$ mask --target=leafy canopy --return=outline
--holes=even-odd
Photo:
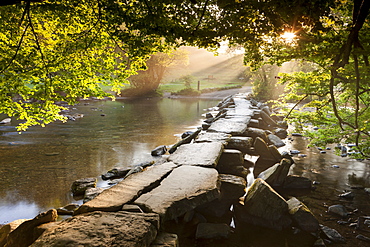
[[[333,129],[324,126],[334,125],[340,135],[359,144],[369,135],[369,83],[369,63],[367,58],[369,51],[369,1],[359,0],[284,0],[280,1],[266,0],[139,0],[68,0],[22,1],[10,0],[0,6],[0,51],[2,55],[0,59],[0,112],[26,120],[18,128],[23,130],[32,125],[48,123],[64,117],[58,114],[62,107],[56,102],[65,101],[72,105],[78,97],[106,97],[100,85],[110,85],[115,90],[127,81],[128,77],[145,68],[145,61],[153,54],[170,50],[181,45],[191,45],[216,49],[220,41],[228,40],[231,46],[242,46],[245,50],[245,63],[256,68],[268,63],[280,65],[292,59],[303,59],[318,65],[318,71],[303,74],[287,75],[282,81],[288,84],[287,99],[310,99],[316,110],[310,114],[293,111],[288,116],[322,125],[324,136],[328,137]],[[287,31],[296,33],[295,42],[287,42],[280,36]]]

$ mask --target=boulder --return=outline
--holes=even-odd
[[[269,134],[268,137],[269,142],[273,144],[274,146],[278,148],[281,147],[282,147],[286,145],[278,136],[273,134]]]
[[[151,151],[151,155],[154,156],[160,156],[166,154],[167,150],[167,147],[164,145],[162,145],[155,148],[155,149]]]
[[[316,233],[318,232],[320,228],[319,223],[315,216],[313,214],[307,207],[306,205],[305,205],[296,198],[294,197],[293,197],[287,201],[289,209],[289,212],[294,223],[298,228],[304,231],[312,233]]]
[[[181,166],[176,169],[162,181],[160,186],[155,188],[149,192],[140,196],[134,203],[139,205],[148,212],[153,212],[158,213],[161,217],[162,222],[175,219],[189,211],[194,209],[199,206],[214,200],[219,197],[219,193],[220,183],[218,179],[218,172],[214,169],[195,166]]]
[[[164,232],[160,232],[150,246],[151,247],[178,247],[179,245],[179,243],[178,236],[175,234]]]
[[[170,155],[168,159],[169,161],[179,165],[187,165],[209,167],[216,167],[216,166],[221,155],[223,150],[223,146],[221,142],[212,142],[208,143],[204,142],[205,143],[199,143],[185,144],[179,147],[174,153]]]
[[[271,153],[270,155],[269,149],[267,143],[261,138],[260,137],[256,137],[253,145],[256,153],[260,156],[262,156],[267,159],[271,159],[273,160],[274,158]]]
[[[230,234],[231,230],[229,225],[225,224],[218,223],[201,223],[197,225],[196,235],[196,239],[211,239],[228,238]]]
[[[236,137],[231,137],[226,146],[227,149],[235,149],[240,151],[244,154],[249,153],[253,143],[253,138],[249,137],[245,137],[235,136]]]
[[[183,139],[193,134],[195,132],[193,131],[187,131],[183,133],[182,132],[181,139]]]
[[[346,241],[344,237],[337,231],[336,230],[323,225],[320,225],[321,230],[324,237],[324,238],[329,240],[335,243],[346,243]]]
[[[35,228],[40,225],[47,223],[56,221],[57,217],[57,211],[54,209],[52,209],[46,212],[45,212],[38,215],[33,219],[32,220],[28,220],[19,225],[16,229],[9,234],[6,242],[5,247],[11,247],[15,246],[20,247],[25,247],[30,245],[40,236],[36,234],[35,229]]]
[[[277,163],[276,161],[270,159],[266,159],[263,157],[259,157],[255,163],[254,169],[253,172],[255,178],[262,172],[271,167]]]
[[[131,169],[132,168],[126,168],[117,167],[119,168],[114,168],[101,176],[103,180],[114,179],[118,178],[122,178],[126,176]]]
[[[260,121],[257,119],[251,119],[249,122],[248,127],[256,128],[260,128]]]
[[[74,196],[83,195],[88,188],[94,188],[96,187],[97,179],[95,178],[82,178],[84,179],[79,179],[73,182],[72,187],[71,185],[71,190]]]
[[[88,188],[85,192],[83,200],[84,204],[85,203],[91,200],[97,196],[102,192],[105,190],[102,188]]]
[[[244,133],[243,136],[252,137],[254,139],[256,139],[258,137],[262,138],[266,143],[268,140],[266,133],[264,130],[257,128],[248,127]]]
[[[221,155],[217,165],[217,170],[221,173],[228,173],[228,169],[229,170],[237,166],[242,166],[244,162],[244,160],[242,152],[238,150],[232,149],[224,149]]]
[[[285,199],[279,195],[276,191],[263,180],[259,178],[257,178],[249,189],[246,196],[245,195],[244,205],[236,204],[234,209],[237,222],[243,222],[249,224],[270,228],[276,230],[282,230],[290,226],[292,222],[289,216],[288,209],[288,205]]]
[[[270,186],[275,187],[279,187],[283,186],[285,180],[289,172],[290,166],[292,165],[289,159],[282,159],[280,163],[276,164],[273,166],[262,172],[258,175],[258,178],[260,178],[266,181]]]
[[[311,180],[307,178],[294,175],[290,175],[286,177],[283,185],[283,189],[287,189],[291,190],[292,189],[307,190],[311,190],[312,188],[312,182]]]
[[[92,212],[72,217],[63,221],[56,227],[45,232],[37,241],[32,244],[32,247],[40,247],[49,246],[47,247],[60,246],[70,247],[77,246],[100,246],[104,247],[117,246],[150,246],[156,237],[159,227],[159,218],[157,214],[130,213],[121,211],[119,212]]]
[[[28,220],[26,219],[19,219],[14,221],[13,221],[5,225],[0,228],[0,247],[3,247],[7,241],[8,235],[13,231],[21,224],[26,221]]]
[[[161,180],[169,174],[176,167],[178,166],[173,163],[169,162],[161,165],[154,166],[150,167],[143,172],[133,174],[124,180],[120,182],[116,185],[110,188],[105,190],[100,194],[92,200],[87,202],[79,207],[74,213],[79,214],[95,211],[106,211],[110,212],[119,211],[122,207],[125,204],[132,201],[140,195],[152,189],[160,184]]]
[[[288,133],[286,129],[280,128],[276,128],[274,131],[274,135],[278,136],[279,138],[284,139],[288,136]]]
[[[275,120],[272,119],[268,113],[265,112],[267,111],[261,111],[260,114],[262,119],[266,124],[269,128],[277,127],[278,125]]]
[[[219,179],[221,183],[220,192],[220,200],[237,200],[245,194],[246,184],[246,180],[242,177],[226,174],[219,174]]]
[[[347,217],[349,213],[348,212],[345,206],[341,205],[333,205],[328,207],[328,213],[331,214],[336,215],[342,217]]]

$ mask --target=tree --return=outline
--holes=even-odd
[[[129,78],[129,80],[134,88],[140,92],[144,93],[147,92],[151,92],[157,90],[165,74],[169,68],[181,65],[188,66],[188,52],[182,49],[178,49],[165,53],[157,53],[151,56],[146,62],[146,70],[139,71],[137,75],[134,75]]]
[[[2,56],[0,60],[0,88],[1,112],[27,120],[19,129],[36,124],[43,124],[62,118],[59,114],[60,107],[54,103],[62,100],[72,104],[76,97],[85,97],[93,95],[101,97],[107,95],[101,90],[99,82],[109,84],[115,89],[137,70],[145,68],[145,61],[153,54],[183,45],[216,48],[220,41],[228,40],[231,46],[242,46],[245,50],[245,63],[256,68],[268,63],[279,65],[292,59],[304,59],[321,67],[315,72],[311,72],[305,76],[297,74],[302,83],[296,83],[301,97],[317,96],[317,100],[313,101],[319,111],[309,116],[316,116],[318,120],[327,113],[333,118],[321,118],[322,127],[328,124],[336,124],[340,132],[347,133],[344,137],[359,144],[368,137],[370,127],[368,122],[369,88],[367,81],[369,77],[368,61],[369,37],[369,25],[368,21],[369,1],[359,0],[286,0],[282,1],[264,0],[237,0],[233,1],[219,0],[143,0],[115,0],[25,1],[7,0],[10,5],[0,7],[1,24],[0,47]],[[282,38],[282,34],[289,31],[295,33],[296,38],[289,40]],[[283,82],[294,84],[294,78],[288,76]],[[296,94],[292,87],[288,95]],[[365,144],[362,152],[367,153]],[[323,107],[329,102],[330,108]],[[331,133],[325,133],[326,138]]]

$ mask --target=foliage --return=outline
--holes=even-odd
[[[36,124],[44,124],[64,117],[58,114],[61,108],[56,102],[65,101],[72,104],[77,97],[106,97],[100,86],[106,83],[116,89],[138,70],[146,68],[145,62],[153,54],[167,51],[181,45],[191,45],[216,49],[221,41],[228,40],[231,47],[242,46],[245,50],[244,62],[255,69],[267,64],[281,65],[293,59],[304,59],[318,66],[318,70],[304,75],[299,73],[284,76],[283,82],[289,83],[288,100],[306,99],[316,110],[309,113],[291,110],[289,117],[293,116],[303,124],[310,122],[322,127],[321,135],[328,140],[335,135],[332,130],[336,128],[337,136],[363,145],[362,154],[368,155],[365,143],[369,138],[369,63],[368,59],[370,38],[368,15],[370,6],[370,1],[356,0],[286,0],[282,1],[264,0],[237,0],[233,1],[219,0],[155,0],[151,1],[91,0],[46,0],[41,2],[25,1],[21,3],[0,7],[0,51],[2,55],[0,59],[0,112],[26,120],[20,129]],[[295,32],[297,38],[289,40],[281,38],[285,31]],[[20,2],[11,0],[6,3]]]
[[[182,82],[183,80],[186,89],[190,89],[191,88],[191,84],[194,82],[194,78],[190,75],[184,75],[186,76],[182,76],[180,79]]]

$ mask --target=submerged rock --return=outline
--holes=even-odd
[[[321,230],[325,238],[326,238],[335,243],[346,243],[346,241],[344,237],[337,231],[336,230],[323,225],[320,225]]]
[[[73,194],[73,195],[77,196],[78,195],[84,195],[85,191],[89,188],[94,188],[96,187],[97,179],[95,178],[82,178],[84,179],[79,179],[73,182],[72,187],[71,185],[71,190]]]
[[[346,208],[344,207],[346,206],[340,205],[331,205],[333,206],[329,206],[328,211],[328,213],[336,215],[342,217],[346,217],[348,216],[348,212]]]
[[[217,239],[222,238],[228,238],[231,231],[229,225],[220,223],[199,223],[197,227],[196,234],[196,238],[199,239],[213,239],[213,238]]]
[[[164,145],[162,145],[155,148],[155,149],[151,151],[151,155],[154,156],[159,156],[164,155],[167,151],[167,147]]]

